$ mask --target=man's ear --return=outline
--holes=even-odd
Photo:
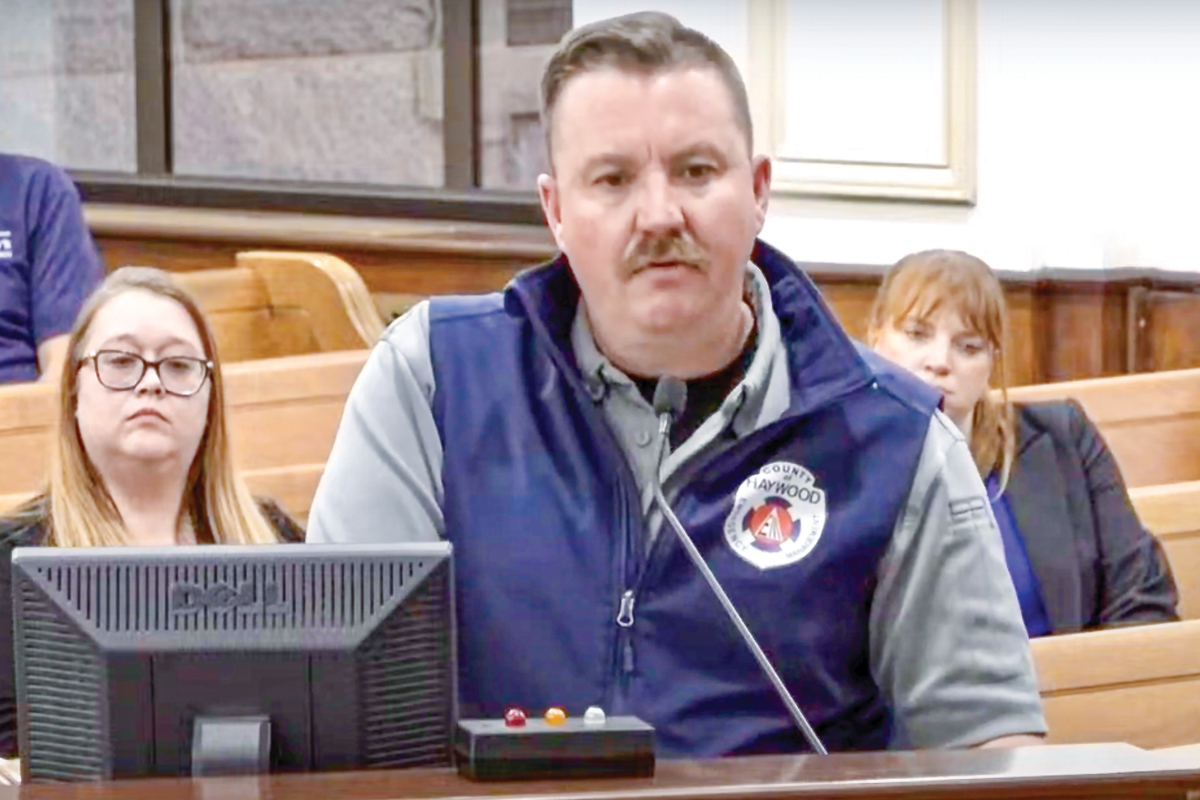
[[[560,198],[556,178],[551,174],[539,174],[537,181],[538,194],[547,224],[555,240],[559,250],[564,250],[561,234],[562,228]]]
[[[760,233],[765,221],[769,202],[772,171],[772,166],[769,156],[761,155],[755,157],[752,162],[752,172],[753,188],[756,200],[758,229]]]

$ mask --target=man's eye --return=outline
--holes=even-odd
[[[598,177],[595,182],[603,186],[614,187],[624,186],[627,182],[627,176],[623,173],[605,173]]]
[[[929,338],[929,330],[922,326],[908,326],[904,328],[904,332],[909,339],[916,341],[923,341]]]
[[[687,179],[695,181],[703,180],[712,176],[716,171],[715,167],[710,164],[698,163],[700,164],[692,164],[687,166],[684,171],[684,175]]]

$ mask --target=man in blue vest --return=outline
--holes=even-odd
[[[785,256],[756,240],[766,211],[771,171],[768,159],[754,156],[746,91],[730,58],[712,41],[663,14],[645,13],[595,23],[566,35],[543,78],[543,118],[553,171],[539,179],[539,196],[562,257],[519,276],[500,294],[424,302],[395,323],[374,350],[351,395],[310,515],[309,542],[350,542],[447,539],[455,545],[462,711],[469,716],[499,717],[508,706],[634,714],[655,725],[661,755],[694,757],[803,750],[806,745],[775,692],[653,502],[653,475],[825,745],[831,750],[1031,744],[1045,731],[1028,646],[987,498],[964,441],[937,408],[938,396],[849,341],[806,276]],[[689,401],[658,461],[658,422],[649,399],[661,375],[686,380]]]
[[[34,158],[0,153],[0,383],[34,381],[42,377],[57,378],[66,354],[68,335],[82,303],[104,277],[104,270],[84,221],[76,189],[69,177],[53,164]]]

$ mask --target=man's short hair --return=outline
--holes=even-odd
[[[672,70],[705,67],[715,70],[730,92],[738,123],[745,135],[748,152],[753,148],[752,122],[746,89],[735,63],[723,49],[703,33],[685,26],[672,16],[661,12],[640,12],[598,21],[572,30],[565,35],[550,58],[543,74],[541,89],[541,117],[548,157],[552,157],[552,120],[556,104],[568,82],[578,75],[598,69],[614,67],[621,70],[651,74]]]

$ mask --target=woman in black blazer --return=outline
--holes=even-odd
[[[1115,460],[1096,428],[1075,401],[1013,404],[1008,400],[1002,344],[1005,340],[1005,303],[1000,283],[985,262],[962,252],[936,250],[905,256],[886,275],[872,311],[868,340],[873,348],[942,391],[944,412],[963,432],[987,487],[1029,636],[1076,631],[1119,624],[1177,620],[1175,585],[1161,548],[1136,517]],[[999,389],[998,399],[989,386]]]

